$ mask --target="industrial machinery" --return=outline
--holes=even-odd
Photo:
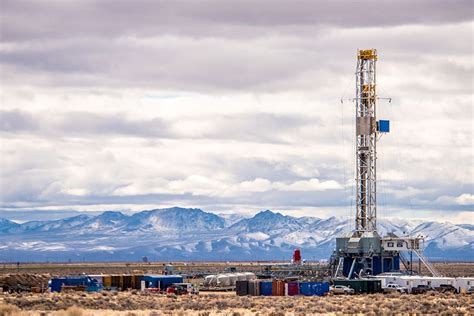
[[[376,92],[376,62],[378,57],[376,49],[367,49],[365,50],[358,50],[356,76],[356,95],[355,99],[356,113],[356,205],[355,230],[349,234],[336,238],[336,248],[331,259],[334,277],[343,277],[351,278],[396,271],[400,271],[400,262],[407,264],[403,258],[402,251],[414,252],[427,267],[433,275],[439,275],[422,255],[420,244],[422,237],[398,237],[394,233],[382,238],[377,231],[377,192],[376,161],[377,157],[376,144],[382,134],[390,132],[390,122],[386,120],[377,120],[376,111],[376,105],[378,98]]]
[[[301,252],[302,251],[298,248],[294,250],[293,258],[292,260],[293,264],[297,265],[301,265],[302,263]]]

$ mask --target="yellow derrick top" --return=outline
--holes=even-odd
[[[367,49],[365,50],[358,50],[358,58],[361,59],[367,60],[370,59],[377,60],[377,53],[376,49]]]

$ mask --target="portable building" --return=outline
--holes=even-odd
[[[451,277],[423,277],[423,279],[427,282],[425,283],[433,288],[441,287],[439,286],[441,285],[449,285],[456,286],[456,279]]]
[[[419,285],[428,285],[426,280],[421,276],[410,276],[406,275],[404,276],[394,277],[390,279],[390,282],[384,282],[386,283],[382,286],[385,287],[389,284],[394,283],[392,284],[397,284],[403,287],[406,287],[409,293],[410,293],[413,287],[417,287]]]
[[[397,284],[407,288],[408,292],[411,292],[412,288],[416,287],[419,285],[426,285],[433,288],[439,287],[442,284],[446,284],[451,285],[455,287],[459,290],[457,285],[458,283],[457,278],[449,277],[436,277],[413,275],[390,275],[386,276],[377,276],[373,278],[381,281],[382,287],[385,287],[389,284]]]
[[[455,278],[447,277],[439,277],[417,276],[401,276],[396,278],[387,284],[394,283],[407,288],[410,292],[412,288],[418,285],[426,285],[434,288],[438,287],[442,284],[446,284],[454,286],[456,285]]]
[[[455,286],[459,293],[465,293],[469,287],[474,286],[474,277],[458,277],[455,282]]]

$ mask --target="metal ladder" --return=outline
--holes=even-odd
[[[419,258],[427,268],[434,277],[439,277],[441,276],[431,263],[429,262],[419,250],[413,249],[413,251]]]

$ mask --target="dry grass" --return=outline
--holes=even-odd
[[[17,306],[9,304],[1,304],[0,307],[0,314],[1,316],[5,316],[16,315],[20,310]]]
[[[102,273],[106,274],[123,273],[160,273],[168,262],[138,263],[109,263],[106,262],[102,263],[73,263],[69,264],[43,263],[28,263],[22,264],[18,267],[13,264],[6,264],[0,265],[0,274],[24,273],[43,274],[51,274],[52,276],[78,274],[98,274]],[[185,274],[198,272],[211,274],[223,271],[224,267],[235,266],[240,271],[253,271],[262,267],[259,262],[175,262],[171,264],[175,267],[177,273],[183,273]],[[445,276],[472,276],[474,273],[474,262],[433,262],[434,267]],[[417,270],[418,266],[417,260],[414,260],[414,269]],[[422,273],[426,274],[428,271],[422,266]]]
[[[323,314],[333,313],[338,314],[386,314],[399,313],[440,314],[470,314],[474,313],[473,297],[468,295],[441,294],[435,292],[423,295],[406,295],[394,294],[388,295],[378,294],[346,296],[308,297],[242,297],[234,295],[223,295],[215,293],[193,296],[171,297],[141,293],[135,294],[124,292],[115,294],[91,293],[55,293],[42,295],[36,294],[20,295],[5,295],[4,300],[8,305],[4,309],[12,312],[8,314],[4,313],[0,315],[39,315],[39,311],[46,311],[50,315],[64,316],[119,315],[135,316],[147,315],[203,315],[290,315]]]

